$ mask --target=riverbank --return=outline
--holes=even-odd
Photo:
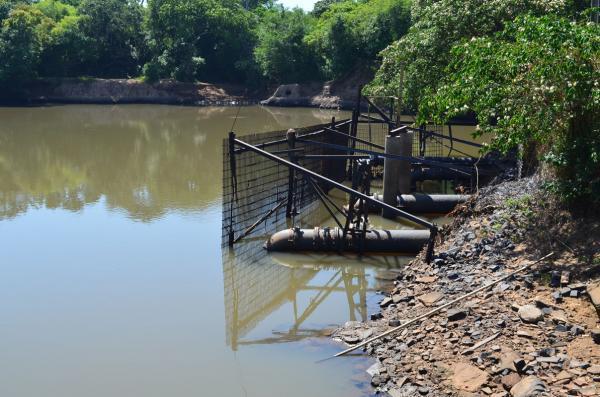
[[[542,187],[543,180],[537,176],[515,181],[508,181],[480,190],[479,195],[455,211],[453,223],[442,230],[434,262],[426,265],[422,255],[416,258],[396,280],[395,287],[380,303],[382,313],[374,315],[369,323],[349,322],[334,334],[334,338],[351,346],[457,298],[551,252],[556,252],[553,257],[497,285],[390,336],[367,345],[366,353],[377,358],[377,363],[368,370],[375,388],[392,396],[519,396],[597,395],[600,391],[600,332],[598,316],[589,296],[595,296],[596,304],[600,303],[600,289],[593,286],[600,271],[599,241],[600,223],[597,218],[578,218],[555,203]]]
[[[204,105],[222,105],[256,104],[267,94],[257,90],[250,90],[243,86],[230,84],[194,83],[185,83],[167,79],[154,83],[149,83],[136,79],[69,78],[65,79],[42,79],[34,81],[24,88],[23,93],[20,98],[11,97],[3,100],[4,104],[30,104],[35,105],[56,103],[65,104],[133,104]]]
[[[5,97],[0,94],[0,105],[85,104],[156,104],[179,105],[212,106],[250,105],[259,103],[266,106],[293,107],[308,107],[332,109],[352,109],[356,104],[356,98],[359,88],[368,82],[372,76],[364,72],[354,72],[339,80],[335,81],[298,84],[287,84],[265,89],[250,89],[244,85],[234,84],[202,83],[188,83],[167,79],[152,83],[137,79],[64,78],[49,78],[32,81],[18,91],[18,95],[11,93],[4,93]]]

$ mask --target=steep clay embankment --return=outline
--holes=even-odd
[[[280,85],[275,91],[271,97],[265,100],[261,101],[261,105],[271,106],[294,107],[315,107],[331,109],[351,109],[355,107],[359,89],[366,84],[372,79],[372,74],[365,70],[357,70],[340,79],[323,83],[288,84]]]
[[[169,80],[164,80],[154,83],[148,83],[134,79],[44,79],[33,82],[26,89],[27,102],[36,104],[43,103],[88,103],[107,104],[130,103],[205,105],[222,105],[258,102],[259,93],[249,92],[243,87],[230,84],[186,83]]]

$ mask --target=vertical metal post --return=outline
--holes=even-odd
[[[231,192],[230,205],[230,218],[228,238],[228,242],[229,246],[233,246],[235,239],[235,234],[233,226],[234,221],[233,216],[234,200],[237,201],[237,177],[236,170],[235,147],[235,134],[232,130],[229,134],[229,158],[230,162],[231,184],[232,188]]]
[[[295,187],[295,170],[288,167],[288,171],[289,175],[288,180],[288,193],[286,209],[286,217],[288,218],[292,217],[292,216],[295,211],[294,205]],[[288,149],[290,149],[288,156],[291,163],[295,163],[296,161],[293,149],[295,149],[296,133],[294,129],[289,129],[286,135],[288,143]]]
[[[398,196],[402,194],[406,194],[410,193],[411,185],[411,164],[410,160],[405,160],[386,158],[384,162],[383,187],[383,202],[395,208],[398,204]],[[413,133],[404,132],[396,136],[386,135],[385,148],[385,154],[398,155],[407,158],[412,157],[412,147]],[[392,218],[396,215],[389,210],[383,210],[382,215],[387,218]]]
[[[356,104],[352,114],[352,119],[350,129],[350,135],[355,138],[357,137],[358,131],[358,121],[360,113],[362,93],[361,95],[362,88],[363,87],[359,85],[357,95]],[[352,174],[353,166],[351,160],[348,165],[348,172],[347,170],[348,179],[352,179]],[[353,149],[356,145],[356,140],[354,139],[350,139],[350,144]],[[354,152],[349,152],[349,154],[354,154]]]

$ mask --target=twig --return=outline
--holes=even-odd
[[[331,357],[330,358],[341,356],[364,346],[372,342],[406,327],[430,316],[461,301],[493,286],[509,278],[518,273],[523,271],[540,262],[554,255],[554,251],[545,256],[510,273],[498,279],[475,290],[436,308],[428,312],[380,334],[380,335],[370,338],[352,347],[338,353]]]
[[[468,353],[474,352],[477,349],[497,338],[501,333],[502,332],[498,332],[481,341],[470,348],[465,350],[460,354],[464,355]]]

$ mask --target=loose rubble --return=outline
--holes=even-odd
[[[368,344],[364,350],[369,355],[376,357],[377,361],[369,371],[376,392],[396,396],[490,396],[494,397],[565,396],[600,396],[600,324],[594,303],[600,310],[600,281],[596,284],[585,269],[578,267],[576,255],[566,249],[547,262],[506,280],[420,322]],[[480,193],[442,234],[444,241],[436,246],[434,260],[428,265],[420,255],[397,277],[394,289],[381,300],[381,312],[374,314],[369,323],[349,322],[334,334],[334,338],[352,346],[470,292],[546,254],[526,239],[529,211],[517,203],[535,194],[541,184],[535,177],[485,188]]]

